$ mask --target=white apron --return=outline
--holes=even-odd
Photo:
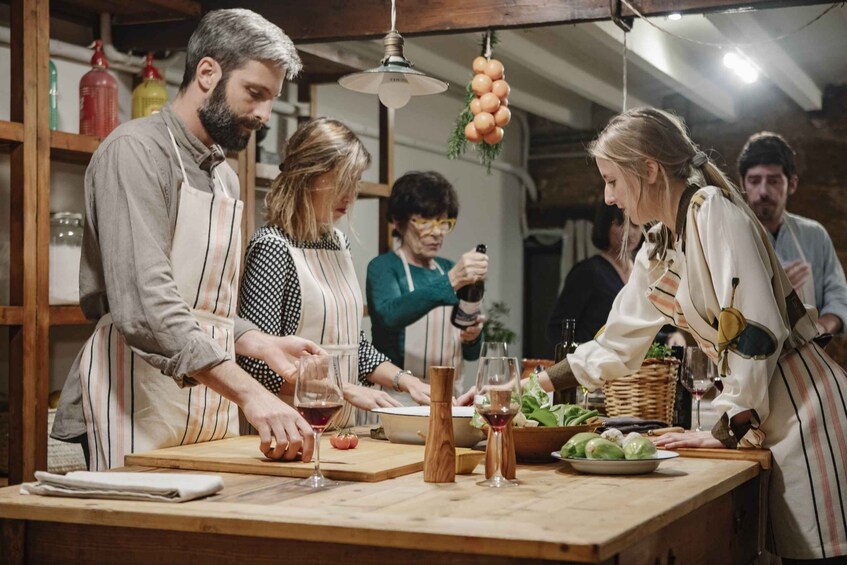
[[[454,395],[461,381],[463,360],[460,330],[450,323],[451,306],[441,306],[432,309],[427,314],[405,328],[404,369],[411,371],[413,375],[428,384],[428,369],[432,366],[449,366],[455,368]],[[389,387],[383,389],[396,399],[408,407],[418,405],[408,393],[395,391]],[[415,288],[406,256],[399,248],[396,252],[403,263],[409,292],[413,292]],[[435,262],[436,269],[444,275],[443,269]]]
[[[295,265],[301,293],[300,318],[296,335],[321,345],[346,346],[340,357],[342,380],[358,385],[358,353],[364,304],[361,291],[355,272],[350,252],[346,247],[346,239],[340,231],[336,230],[341,250],[296,248],[285,238],[273,234],[267,237],[278,237],[288,248]],[[345,402],[341,412],[335,419],[336,425],[342,427],[357,425],[357,417],[363,421],[367,413],[358,414],[359,410]],[[283,400],[294,406],[293,397],[283,395]],[[338,353],[338,348],[332,348],[332,353]]]
[[[238,435],[238,410],[235,404],[203,385],[180,388],[167,376],[138,357],[127,345],[107,313],[98,323],[93,334],[86,343],[80,365],[82,401],[91,458],[90,470],[101,470],[123,466],[125,454],[187,444],[198,443]],[[241,218],[243,205],[234,194],[228,194],[219,176],[213,194],[198,190],[188,185],[183,163],[173,136],[168,130],[183,175],[179,192],[178,216],[170,255],[172,272],[180,293],[201,327],[234,359],[234,321],[241,250]]]
[[[811,269],[811,265],[807,260],[799,241],[794,230],[789,221],[785,221],[784,224],[787,228],[793,240],[800,257],[801,261],[810,267],[810,273],[800,289],[796,289],[799,297],[803,303],[817,308],[814,277]]]

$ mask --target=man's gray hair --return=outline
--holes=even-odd
[[[302,63],[292,41],[279,27],[253,11],[245,9],[227,9],[211,11],[204,16],[189,40],[187,51],[185,71],[180,91],[184,91],[195,78],[197,64],[205,57],[210,57],[219,63],[225,76],[231,71],[237,69],[252,60],[272,62],[285,70],[287,79],[294,79],[302,69]]]

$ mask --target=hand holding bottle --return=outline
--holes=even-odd
[[[452,287],[456,290],[485,278],[488,268],[488,255],[479,252],[474,249],[463,254],[459,260],[448,273],[448,277]]]

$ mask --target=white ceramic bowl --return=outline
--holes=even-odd
[[[430,406],[412,406],[406,407],[379,408],[372,411],[378,413],[387,438],[394,443],[416,444],[423,445],[428,431]],[[454,443],[456,447],[472,447],[486,437],[482,430],[475,428],[470,424],[474,409],[472,406],[452,406]]]

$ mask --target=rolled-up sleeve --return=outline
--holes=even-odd
[[[581,385],[590,390],[598,389],[607,381],[634,373],[639,369],[650,346],[653,342],[656,334],[665,322],[664,317],[648,299],[647,292],[650,282],[650,266],[647,251],[648,246],[644,244],[636,257],[630,279],[616,297],[606,323],[595,339],[579,346],[574,353],[568,355],[567,360],[573,375]]]
[[[172,230],[169,214],[169,183],[177,181],[164,173],[165,167],[143,141],[133,136],[121,136],[109,141],[86,172],[86,193],[91,200],[89,208],[97,229],[87,234],[96,236],[110,313],[114,323],[130,348],[148,363],[180,384],[194,384],[190,375],[216,365],[227,359],[228,355],[200,326],[182,297],[173,275],[170,257]]]

